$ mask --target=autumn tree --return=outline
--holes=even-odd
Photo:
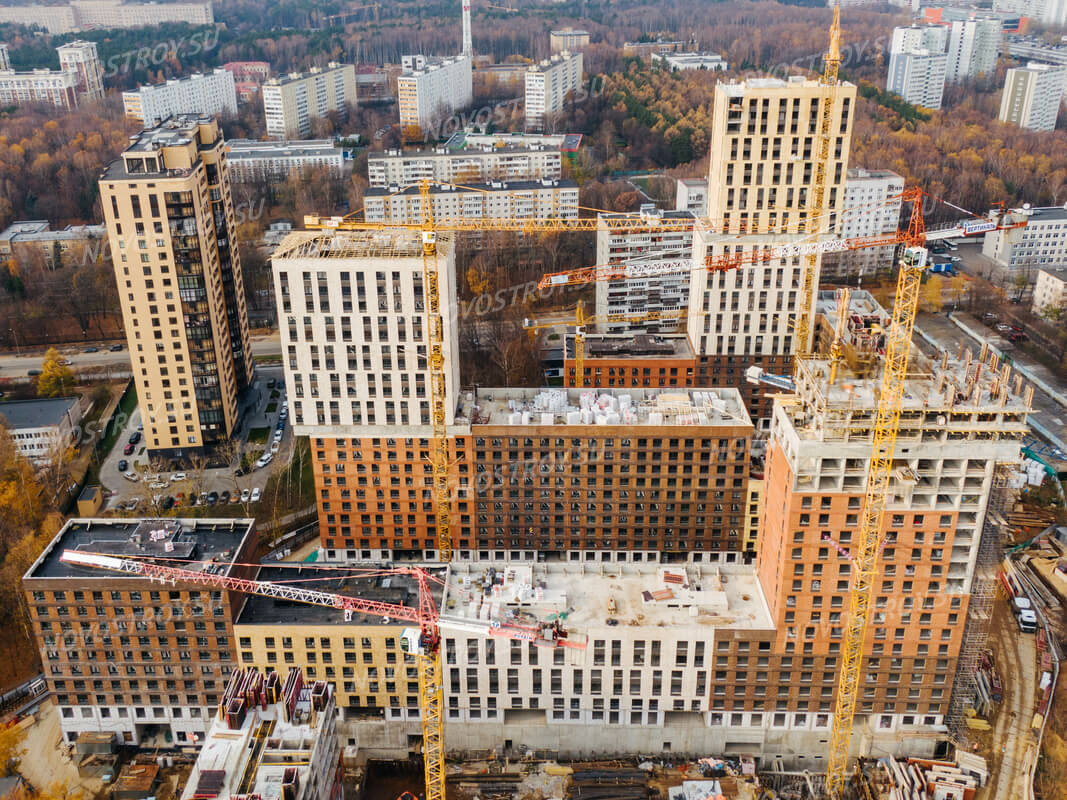
[[[63,361],[59,352],[54,348],[48,348],[42,366],[41,373],[37,381],[37,393],[39,397],[58,397],[67,395],[74,386],[75,380],[72,372],[66,364],[59,362]]]
[[[943,305],[942,294],[944,282],[940,275],[930,275],[922,287],[921,294],[921,305],[923,310],[935,313],[941,311]]]

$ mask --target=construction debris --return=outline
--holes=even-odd
[[[957,750],[955,759],[950,761],[913,758],[904,759],[882,758],[878,760],[880,771],[874,781],[880,800],[974,800],[977,791],[989,778],[984,758]]]

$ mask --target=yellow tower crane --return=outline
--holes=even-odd
[[[824,56],[824,69],[821,81],[821,99],[813,184],[808,193],[808,209],[805,221],[805,232],[816,237],[822,233],[827,209],[827,168],[832,152],[832,129],[833,111],[837,97],[838,77],[841,60],[840,4],[834,6],[828,51]],[[820,257],[819,251],[813,249],[804,258],[796,317],[796,353],[802,357],[811,354],[813,346],[814,314],[814,302]]]
[[[639,323],[653,321],[681,321],[687,318],[688,310],[684,308],[652,311],[634,314],[607,314],[592,316],[585,315],[584,301],[578,301],[574,314],[574,321],[536,321],[526,320],[523,327],[527,330],[533,331],[565,325],[575,327],[574,343],[575,349],[575,375],[574,386],[580,388],[584,386],[585,328],[594,325],[616,323]],[[564,345],[564,360],[566,360],[566,345]]]

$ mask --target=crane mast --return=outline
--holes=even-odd
[[[920,196],[913,201],[908,230],[904,237],[906,248],[900,264],[891,325],[887,333],[886,350],[870,459],[868,464],[865,495],[858,534],[851,552],[852,578],[849,591],[848,607],[827,769],[827,788],[831,798],[840,798],[847,779],[847,768],[866,637],[878,568],[881,532],[889,486],[922,275],[926,262],[924,227]]]
[[[839,68],[841,63],[840,4],[834,6],[828,51],[824,56],[824,69],[821,81],[820,114],[816,156],[814,162],[814,180],[809,192],[805,229],[808,234],[816,236],[822,232],[827,209],[827,169],[832,153],[832,129],[833,109],[836,104]],[[816,249],[805,255],[796,315],[795,351],[797,358],[812,353],[815,304],[814,299],[821,253]]]

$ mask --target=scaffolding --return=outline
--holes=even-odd
[[[977,693],[976,679],[982,656],[986,649],[991,622],[997,575],[1002,549],[1001,536],[1005,526],[1005,515],[1015,492],[1009,485],[1010,465],[997,464],[995,469],[985,518],[980,537],[965,625],[953,688],[946,717],[946,724],[951,735],[958,745],[970,744],[965,719],[968,709],[974,706]]]

